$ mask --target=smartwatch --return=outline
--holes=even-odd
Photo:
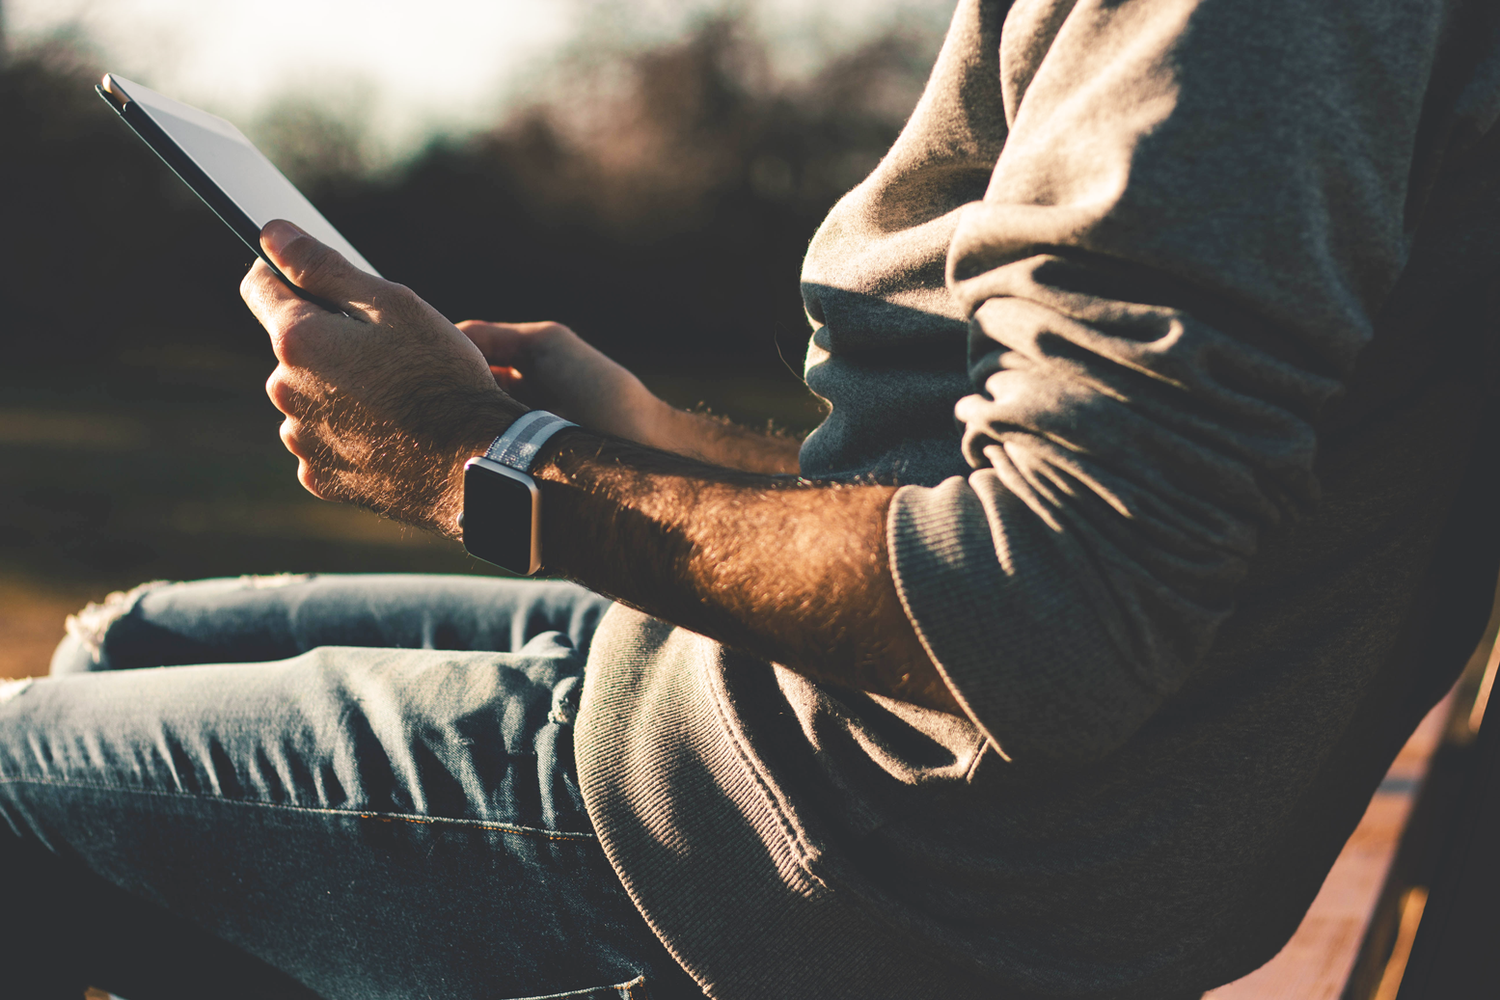
[[[535,480],[527,473],[544,443],[558,432],[577,425],[546,411],[532,410],[520,417],[490,445],[484,456],[471,459],[465,464],[463,512],[457,518],[464,546],[471,555],[516,574],[530,577],[541,567],[540,496]]]

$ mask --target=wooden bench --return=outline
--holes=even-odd
[[[1500,997],[1500,959],[1496,950],[1500,937],[1500,700],[1488,711],[1500,656],[1497,645],[1472,714],[1473,740],[1452,755],[1451,767],[1440,757],[1416,810],[1387,888],[1387,897],[1419,901],[1405,906],[1397,936],[1399,957],[1401,944],[1410,939],[1410,952],[1395,1000],[1441,1000]]]

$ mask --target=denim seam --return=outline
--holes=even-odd
[[[321,807],[313,807],[203,795],[187,792],[179,792],[33,778],[0,778],[0,785],[35,785],[172,798],[181,798],[216,803],[388,822],[404,822],[416,825],[449,824],[558,841],[597,841],[597,836],[591,833],[548,830],[512,824],[500,824],[479,820]]]

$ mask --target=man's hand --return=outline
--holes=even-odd
[[[949,712],[961,711],[902,611],[886,553],[885,516],[893,487],[833,486],[755,473],[794,471],[795,445],[747,433],[744,438],[772,443],[736,453],[750,461],[707,464],[680,456],[711,451],[735,453],[736,437],[716,437],[699,430],[655,441],[677,455],[572,430],[532,468],[544,497],[543,546],[546,568],[663,618],[835,685],[865,690]],[[578,417],[623,422],[619,409],[589,410],[588,387],[628,405],[651,395],[625,371],[560,327],[469,323],[463,333],[407,289],[357,270],[335,252],[286,223],[276,222],[262,232],[262,246],[296,286],[346,310],[340,315],[299,298],[260,263],[246,276],[241,293],[270,334],[279,365],[267,385],[274,404],[286,415],[281,438],[300,461],[299,478],[311,492],[454,535],[462,498],[461,467],[526,409],[500,388],[501,381]],[[546,340],[557,354],[537,350]]]
[[[482,353],[457,328],[408,289],[358,270],[337,253],[287,222],[268,223],[260,238],[266,253],[297,287],[343,308],[344,314],[334,313],[299,297],[258,260],[241,284],[241,296],[268,332],[279,364],[266,384],[269,397],[286,418],[280,430],[283,443],[299,460],[298,480],[315,496],[367,507],[387,516],[454,535],[462,498],[462,467],[526,409],[499,388]]]
[[[649,446],[729,468],[772,474],[797,472],[798,442],[790,438],[754,432],[708,416],[676,409],[653,394],[636,376],[592,346],[567,327],[557,323],[500,323],[468,320],[457,325],[478,347],[492,368],[497,382],[510,394],[531,407],[549,410],[586,427]]]
[[[584,341],[568,327],[553,322],[507,323],[466,320],[456,325],[483,353],[498,383],[506,392],[531,407],[548,410],[590,428],[657,447],[670,406],[650,392],[635,375]]]

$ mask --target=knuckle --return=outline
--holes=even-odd
[[[290,417],[283,421],[279,428],[279,436],[286,450],[300,458],[305,458],[306,454],[298,437],[299,425]]]
[[[274,320],[276,300],[274,289],[267,285],[268,281],[279,284],[264,263],[257,260],[241,279],[239,290],[242,299],[253,314],[269,331]]]
[[[322,244],[307,240],[308,245],[302,251],[298,265],[299,284],[310,285],[320,284],[325,280],[336,273],[342,261],[335,251]]]
[[[534,353],[539,355],[544,354],[561,354],[571,352],[580,342],[580,338],[568,327],[560,323],[549,322],[541,325],[532,335]]]
[[[297,476],[299,482],[307,492],[320,499],[326,499],[325,492],[326,487],[321,478],[308,460],[300,458]]]
[[[297,477],[299,482],[307,492],[320,499],[327,500],[343,500],[343,492],[340,488],[340,478],[338,473],[317,462],[314,458],[298,455],[299,463]]]
[[[287,373],[283,365],[278,367],[267,380],[266,387],[267,395],[277,410],[290,415],[297,404],[299,395]]]
[[[309,352],[309,332],[305,323],[294,321],[273,331],[271,338],[274,352],[283,365],[301,367]]]
[[[246,272],[239,285],[239,293],[241,297],[247,304],[251,304],[255,297],[258,284],[258,277],[254,268]]]
[[[372,297],[372,304],[376,310],[382,314],[385,322],[409,323],[420,315],[421,300],[408,286],[392,282],[383,282]]]

